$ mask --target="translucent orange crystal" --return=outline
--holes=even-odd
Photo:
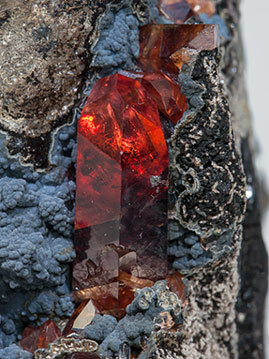
[[[219,33],[218,26],[214,25],[208,25],[200,24],[198,25],[147,25],[142,27],[140,31],[140,45],[139,64],[144,72],[161,72],[165,73],[171,77],[177,75],[183,64],[189,62],[195,54],[203,50],[212,50],[219,45]]]
[[[61,331],[58,327],[53,321],[49,320],[43,323],[40,327],[25,327],[20,344],[23,349],[32,353],[39,348],[47,348],[48,344],[52,342],[61,336]]]
[[[215,6],[213,0],[159,0],[159,7],[160,13],[170,20],[176,24],[182,24],[191,17],[201,13],[205,13],[211,17],[216,11]]]

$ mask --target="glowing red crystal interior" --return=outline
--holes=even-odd
[[[162,72],[167,74],[170,76],[177,75],[183,64],[189,62],[192,58],[195,55],[202,50],[212,50],[218,46],[219,40],[219,35],[218,26],[214,25],[208,25],[200,24],[198,25],[147,25],[142,27],[140,31],[140,48],[139,63],[144,72]]]
[[[160,13],[170,20],[174,23],[179,24],[183,23],[191,17],[201,13],[205,13],[211,17],[216,11],[215,6],[213,0],[159,0],[159,7]]]
[[[49,320],[43,323],[40,327],[25,327],[20,344],[23,349],[32,353],[39,348],[47,348],[48,344],[52,342],[61,336],[61,331],[58,327],[53,321]]]
[[[120,73],[128,77],[138,80],[146,90],[148,94],[156,103],[158,109],[174,126],[180,120],[183,114],[188,107],[187,104],[187,100],[184,94],[181,93],[180,86],[172,79],[167,75],[161,72],[156,72],[148,73],[142,72],[120,71]],[[163,127],[163,121],[161,121],[162,125]]]
[[[117,74],[99,80],[94,86],[82,112],[78,127],[77,181],[75,228],[75,246],[77,255],[73,269],[73,286],[79,297],[88,293],[100,311],[122,309],[132,300],[136,289],[141,281],[149,280],[154,281],[167,275],[167,257],[166,253],[167,219],[168,153],[156,104],[138,80]]]
[[[174,125],[180,120],[183,114],[188,108],[187,103],[186,97],[181,93],[179,85],[175,82],[168,76],[160,72],[153,73],[146,73],[141,80],[142,84],[150,95],[155,101],[158,107],[159,111],[163,113]]]

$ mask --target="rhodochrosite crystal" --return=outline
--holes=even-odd
[[[54,341],[61,336],[61,331],[55,323],[50,320],[45,321],[40,327],[26,327],[23,333],[22,338],[20,342],[21,347],[25,350],[33,353],[39,348],[47,348],[49,343]]]
[[[125,307],[132,300],[135,288],[139,287],[139,281],[149,279],[153,281],[165,277],[167,273],[167,256],[166,252],[167,224],[168,153],[156,104],[139,81],[122,75],[117,74],[99,80],[94,86],[82,112],[78,127],[77,178],[75,229],[75,245],[77,254],[73,271],[73,282],[75,290],[91,289],[89,293],[95,304],[101,311]]]
[[[205,13],[210,16],[214,14],[216,10],[213,0],[159,0],[159,9],[162,14],[169,19],[178,24],[183,23],[191,17],[197,14]]]
[[[184,63],[187,63],[199,52],[203,50],[212,50],[218,46],[219,40],[219,33],[218,26],[214,25],[208,25],[200,24],[198,25],[147,25],[142,27],[140,31],[140,48],[139,61],[140,65],[144,71],[151,72],[161,71],[171,76],[176,76]]]
[[[141,79],[142,84],[150,95],[155,101],[158,107],[159,111],[165,115],[172,123],[174,126],[180,120],[183,114],[187,109],[187,104],[186,97],[181,93],[179,85],[175,82],[168,76],[160,72],[146,73]]]

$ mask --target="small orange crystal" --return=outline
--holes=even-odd
[[[169,287],[170,290],[176,294],[181,301],[183,307],[186,301],[186,287],[184,281],[183,282],[184,276],[182,275],[176,271],[174,271],[174,272],[168,275],[166,279],[167,279]]]
[[[211,16],[216,12],[215,3],[211,0],[159,0],[159,9],[160,13],[170,20],[176,24],[182,24],[191,17],[202,13],[208,14],[206,15]]]
[[[140,31],[140,45],[139,64],[144,72],[163,72],[172,77],[177,75],[183,64],[189,62],[192,56],[203,50],[212,50],[219,46],[219,28],[215,25],[210,25],[201,24],[197,25],[147,25],[142,27]]]
[[[55,323],[50,320],[45,321],[40,327],[26,327],[23,333],[22,338],[20,344],[23,349],[32,353],[36,350],[40,348],[47,348],[49,343],[54,341],[61,336],[61,331]]]
[[[159,9],[160,13],[170,20],[177,24],[181,24],[183,23],[191,17],[195,15],[191,8],[187,0],[160,0],[159,3]]]

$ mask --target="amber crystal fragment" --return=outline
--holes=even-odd
[[[139,64],[144,72],[161,72],[165,73],[171,77],[176,77],[176,76],[184,63],[188,63],[197,53],[203,50],[212,50],[218,46],[219,42],[219,28],[215,25],[209,25],[200,24],[196,25],[147,25],[142,27],[140,31],[140,45]]]
[[[168,152],[156,104],[138,80],[117,74],[99,80],[94,86],[82,112],[78,127],[77,172],[76,210],[75,221],[75,246],[77,255],[73,267],[73,285],[76,295],[88,293],[96,306],[100,311],[120,310],[130,303],[141,280],[155,281],[166,276],[168,267],[166,250],[167,230]]]
[[[199,14],[204,13],[211,16],[216,12],[215,4],[214,4],[213,0],[159,0],[159,7],[160,13],[170,20],[177,24],[182,24],[191,17]]]
[[[160,0],[159,3],[159,9],[160,13],[170,20],[177,24],[181,24],[183,23],[191,17],[195,15],[191,8],[187,0]]]
[[[176,294],[181,301],[181,305],[184,306],[186,301],[186,286],[183,280],[184,276],[179,273],[176,271],[172,272],[174,273],[169,273],[166,279],[167,279],[169,287],[170,290]]]
[[[153,73],[145,73],[141,80],[142,84],[150,95],[155,101],[157,105],[159,111],[165,115],[174,125],[180,120],[183,114],[187,109],[187,102],[186,97],[182,94],[180,90],[180,86],[168,76],[166,74],[159,72],[155,72]]]
[[[40,348],[47,348],[49,343],[54,341],[61,336],[61,331],[55,323],[50,320],[45,321],[40,327],[25,327],[20,344],[23,349],[32,353],[36,350]]]
[[[170,120],[173,125],[176,125],[181,118],[183,114],[188,108],[187,104],[187,100],[184,94],[181,93],[180,86],[172,79],[167,75],[161,72],[156,72],[148,73],[142,72],[120,71],[120,73],[124,75],[138,80],[143,86],[152,99],[156,102],[157,107],[160,113],[164,114],[164,116]]]
[[[99,313],[97,309],[94,305],[91,300],[87,299],[82,301],[69,319],[64,329],[63,330],[63,336],[67,336],[73,332],[75,332],[79,329],[83,329],[86,325],[90,324],[95,315]]]

